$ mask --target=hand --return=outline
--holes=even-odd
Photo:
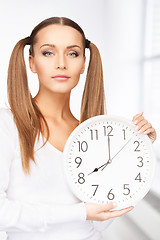
[[[120,210],[110,211],[116,207],[116,205],[113,205],[115,204],[111,202],[107,204],[103,204],[85,203],[85,204],[87,216],[87,220],[98,221],[103,221],[107,220],[111,218],[119,217],[132,210],[135,207],[132,207],[132,206],[125,209]]]
[[[148,122],[143,116],[143,112],[141,112],[141,113],[134,116],[132,120],[136,125],[136,129],[138,132],[139,133],[147,134],[153,144],[154,140],[155,141],[157,136],[156,133],[155,129],[152,127],[151,123]]]

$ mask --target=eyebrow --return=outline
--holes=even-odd
[[[53,48],[57,47],[53,44],[44,44],[39,48],[45,47],[43,46],[48,46]],[[77,45],[69,45],[71,46],[67,46],[67,49],[74,48],[72,47],[77,47],[81,49],[81,47]]]

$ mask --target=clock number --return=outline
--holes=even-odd
[[[93,194],[94,197],[95,195],[99,185],[91,185],[93,186],[97,187],[96,188]]]
[[[141,150],[139,149],[138,149],[140,145],[141,144],[137,141],[134,141],[134,144],[138,144],[137,145],[134,151],[136,151],[136,152]]]
[[[88,145],[86,141],[81,142],[79,141],[78,140],[79,148],[79,153],[81,151],[86,152],[88,149]]]
[[[108,127],[107,125],[108,134],[106,134],[106,126],[102,126],[104,127],[104,136],[107,136],[105,135],[110,136],[114,136],[112,135],[111,134],[111,133],[113,129],[113,127],[109,125]]]
[[[142,181],[140,172],[136,177],[135,180],[138,180],[140,183]]]
[[[115,197],[115,196],[111,191],[114,189],[111,189],[108,194],[107,196],[109,200],[113,200]]]
[[[79,173],[78,176],[79,177],[78,181],[81,185],[82,184],[85,182],[84,176],[84,173]]]
[[[81,165],[82,161],[83,160],[79,157],[76,157],[75,160],[76,165],[77,163],[77,168]]]
[[[122,194],[126,195],[129,195],[130,193],[130,189],[128,188],[129,184],[124,184],[124,188],[126,191],[127,192]]]
[[[137,158],[142,160],[138,161],[142,164],[141,165],[137,165],[138,167],[142,167],[144,165],[143,162],[143,158],[140,156]]]
[[[125,129],[122,130],[124,134],[124,140],[126,140],[126,138]]]
[[[94,137],[93,130],[91,128],[90,132],[91,130],[91,140],[95,139],[94,138],[93,135]],[[95,132],[96,136],[96,140],[98,140],[98,130],[95,129],[96,134]]]
[[[113,127],[109,125],[108,127],[107,125],[107,128],[109,132],[108,131],[108,136],[114,136],[112,135],[111,134],[112,130],[113,132]]]

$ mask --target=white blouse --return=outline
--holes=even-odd
[[[71,191],[66,181],[63,171],[63,153],[47,142],[43,148],[39,149],[43,143],[43,139],[41,134],[39,141],[36,138],[35,149],[35,158],[36,164],[32,161],[30,161],[30,175],[26,175],[22,168],[19,143],[18,132],[10,109],[1,108],[0,111],[0,231],[4,231],[8,234],[9,240],[54,240],[97,240],[101,239],[101,232],[110,224],[111,220],[100,222],[86,220],[86,213],[85,204],[78,199]]]

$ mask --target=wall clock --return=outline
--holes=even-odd
[[[133,206],[145,196],[150,189],[154,175],[156,163],[151,141],[145,134],[139,134],[135,129],[135,125],[130,121],[120,116],[100,115],[91,118],[83,122],[72,132],[67,141],[64,148],[63,155],[64,170],[67,181],[73,193],[83,202],[100,203],[100,204],[107,203],[111,201],[117,202],[118,206],[117,209],[127,208],[125,207]]]

